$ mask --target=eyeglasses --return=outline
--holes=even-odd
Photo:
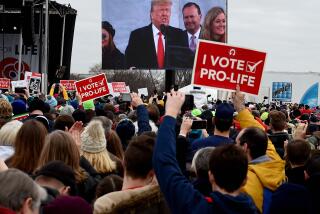
[[[102,34],[102,40],[105,40],[107,36],[104,34]]]

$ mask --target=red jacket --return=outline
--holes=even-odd
[[[17,213],[8,208],[2,207],[0,207],[0,214],[15,214]]]

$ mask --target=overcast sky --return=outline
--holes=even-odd
[[[302,0],[266,0],[262,1],[246,0],[229,0],[228,3],[229,44],[267,52],[266,70],[279,71],[305,72],[307,71],[320,72],[320,15],[319,11],[320,5],[320,1],[316,0],[300,1]],[[70,3],[72,7],[78,11],[76,22],[73,45],[73,50],[71,68],[71,73],[87,73],[90,67],[101,61],[101,0],[93,0],[89,1],[81,0],[55,0],[62,4]]]

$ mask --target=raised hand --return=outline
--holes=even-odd
[[[185,100],[185,94],[182,92],[171,90],[171,93],[167,93],[167,99],[165,108],[166,112],[166,115],[172,116],[172,117],[176,118],[179,113],[182,106]]]
[[[134,107],[136,107],[143,104],[143,101],[142,100],[137,93],[131,93],[131,99],[132,97],[131,105]]]
[[[245,100],[245,95],[240,91],[240,87],[238,84],[236,87],[236,91],[232,93],[232,99],[234,106],[235,110],[238,112],[243,111],[241,110],[245,109],[245,104],[244,106]]]

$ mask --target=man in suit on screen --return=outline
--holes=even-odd
[[[126,66],[129,68],[160,69],[168,68],[168,57],[166,57],[167,52],[166,47],[189,47],[185,40],[183,30],[169,26],[170,18],[171,14],[172,0],[151,0],[151,8],[150,13],[151,23],[147,26],[137,29],[131,32],[129,40],[128,45],[125,52],[126,60]]]
[[[199,5],[193,2],[189,2],[184,5],[182,10],[184,23],[185,27],[185,39],[188,41],[189,47],[193,52],[195,52],[199,38],[201,29],[201,18],[202,16],[201,11]]]

